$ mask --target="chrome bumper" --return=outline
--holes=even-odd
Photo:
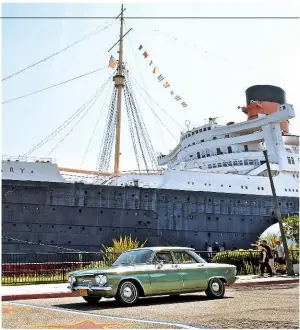
[[[81,289],[85,289],[89,291],[111,291],[112,289],[112,287],[108,286],[101,287],[95,286],[78,286],[74,287],[69,285],[67,288],[74,292],[75,291],[77,291]]]

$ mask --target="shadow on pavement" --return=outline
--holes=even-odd
[[[190,302],[217,300],[217,299],[208,298],[207,296],[193,295],[185,295],[183,296],[172,296],[141,298],[136,305],[132,306],[131,308],[135,307],[144,306],[151,306],[169,304],[180,304]],[[95,308],[103,310],[115,308],[128,308],[121,305],[115,300],[102,300],[97,303],[93,304],[89,304],[83,300],[82,303],[61,304],[53,305],[54,307],[80,310],[84,310],[86,311],[90,310],[94,310]],[[226,296],[219,300],[221,300],[233,298]]]

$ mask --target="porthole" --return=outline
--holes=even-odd
[[[287,189],[284,190],[287,191]]]
[[[54,225],[52,225],[52,228],[54,228]]]
[[[79,209],[79,213],[83,212],[81,211],[83,210]]]
[[[54,242],[52,239],[51,241],[52,245]]]
[[[248,186],[245,186],[245,189],[248,189]]]
[[[69,227],[69,229],[72,229],[72,227]]]
[[[85,227],[82,227],[82,230],[85,230]]]
[[[231,186],[232,185],[229,185],[229,189]]]
[[[100,214],[103,214],[103,210],[102,211],[101,209]]]
[[[98,192],[98,196],[99,195],[102,193]]]
[[[241,186],[242,189],[245,187]]]
[[[17,224],[13,224],[14,228],[16,225]]]
[[[68,241],[68,244],[71,244],[71,241]]]
[[[212,218],[208,217],[206,218],[209,220]]]
[[[102,228],[99,228],[99,231],[102,231]]]
[[[55,211],[57,209],[54,208],[51,210]]]
[[[261,190],[264,190],[264,187],[261,187]]]
[[[87,191],[85,191],[85,194],[87,194]]]
[[[40,229],[42,226],[43,225],[39,225]]]

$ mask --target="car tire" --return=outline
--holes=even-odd
[[[206,295],[210,298],[217,299],[222,299],[225,293],[225,283],[221,280],[218,278],[214,278],[210,280],[208,284],[208,288],[205,291]]]
[[[103,297],[97,297],[83,296],[83,299],[90,304],[95,304],[99,302],[102,298]]]
[[[139,299],[139,289],[137,285],[134,282],[130,281],[124,281],[119,285],[118,289],[116,297],[115,297],[117,301],[121,304],[125,306],[131,306],[135,304]]]

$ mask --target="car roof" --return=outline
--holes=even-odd
[[[195,249],[187,247],[183,247],[165,246],[159,246],[157,247],[148,247],[138,248],[130,250],[130,251],[137,250],[151,250],[156,252],[159,251],[176,251],[191,250],[191,251],[195,250]]]

